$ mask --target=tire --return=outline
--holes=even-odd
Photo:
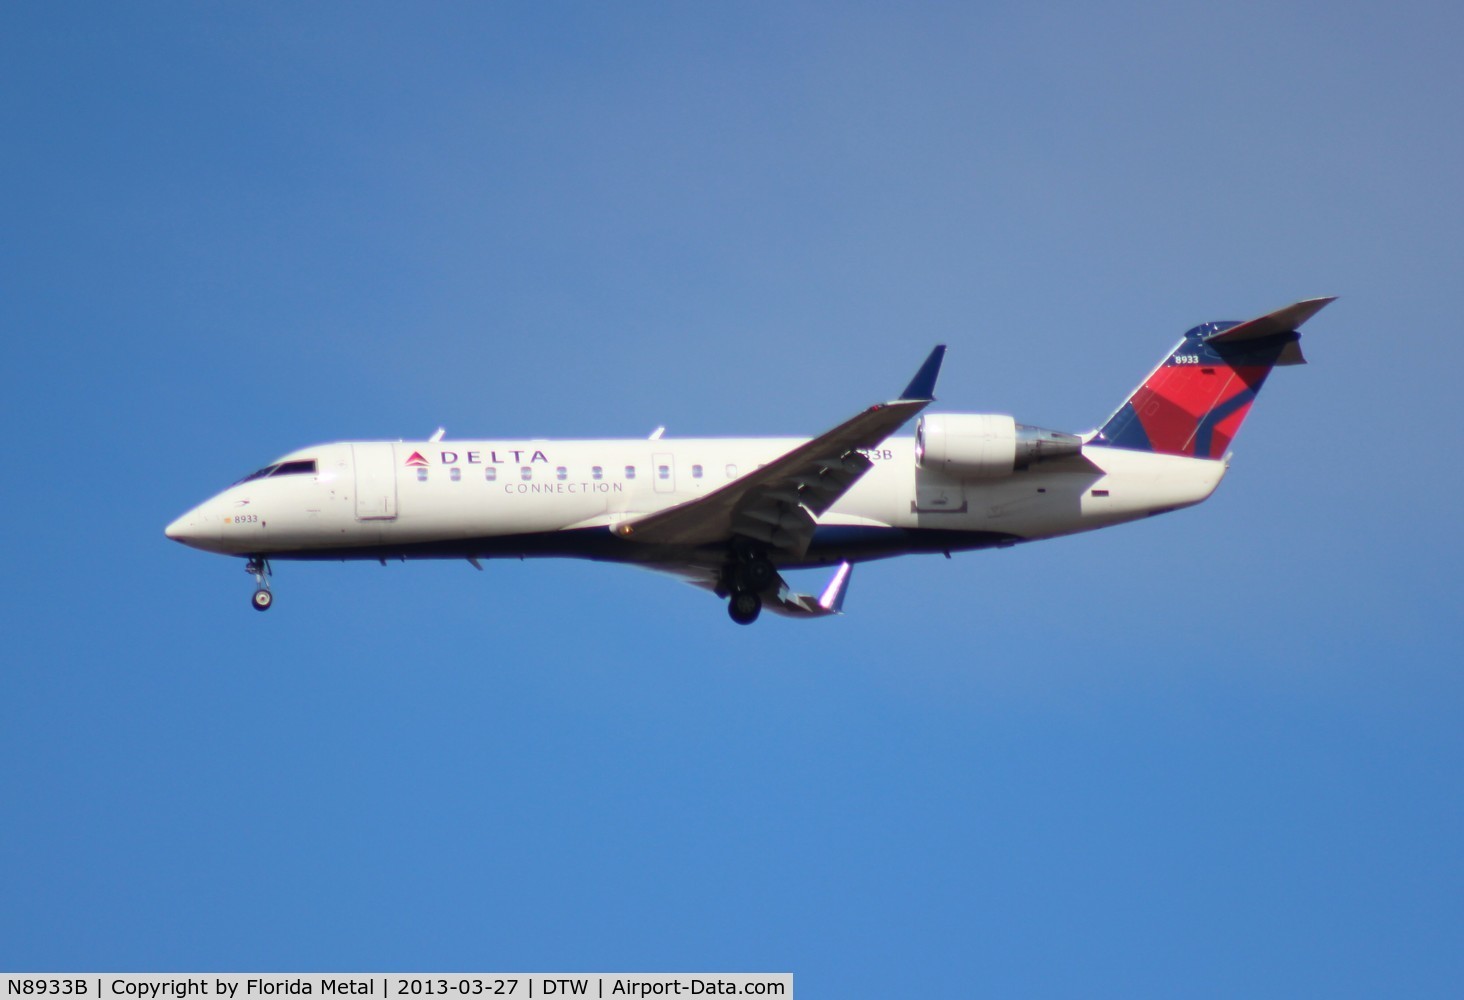
[[[729,601],[728,608],[729,615],[734,622],[743,625],[748,625],[757,620],[762,609],[762,602],[760,597],[755,593],[747,591],[738,591],[733,593]]]
[[[269,590],[259,589],[254,592],[252,599],[252,604],[255,609],[262,612],[269,610],[272,606],[273,601],[272,594]]]

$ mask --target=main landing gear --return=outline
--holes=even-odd
[[[246,563],[245,570],[255,577],[257,588],[252,596],[252,606],[258,611],[267,611],[272,607],[273,601],[272,593],[269,586],[269,577],[272,573],[268,561],[260,557],[253,557]]]
[[[723,574],[721,592],[729,598],[728,613],[733,621],[746,626],[757,620],[762,609],[761,593],[773,582],[777,575],[776,569],[760,547],[740,540],[732,546]]]
[[[728,608],[729,615],[734,622],[743,625],[751,624],[759,617],[762,607],[762,601],[758,594],[747,591],[734,591],[730,596]]]

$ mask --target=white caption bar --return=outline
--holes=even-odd
[[[617,998],[745,996],[793,998],[793,973],[300,973],[8,973],[2,1000],[13,998],[65,998],[69,1000],[187,1000],[196,996],[228,1000],[289,1000],[296,997],[372,997],[384,1000],[403,998],[454,1000],[461,998]]]

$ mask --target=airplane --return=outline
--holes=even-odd
[[[750,625],[764,609],[799,619],[841,614],[854,563],[891,557],[1003,547],[1116,525],[1198,504],[1211,496],[1228,469],[1231,444],[1272,367],[1304,363],[1298,329],[1334,298],[1313,298],[1245,322],[1210,322],[1192,328],[1102,426],[1081,435],[1028,426],[1005,414],[931,413],[921,416],[912,438],[891,436],[930,404],[946,347],[936,345],[899,397],[869,407],[815,438],[666,438],[594,440],[446,440],[441,428],[426,441],[353,441],[319,445],[284,454],[168,524],[165,536],[200,550],[243,557],[256,585],[251,604],[261,612],[273,607],[272,564],[289,560],[458,559],[481,570],[483,559],[569,557],[636,565],[673,575],[724,598],[732,621]],[[817,595],[793,592],[782,576],[783,570],[837,566],[830,583]]]

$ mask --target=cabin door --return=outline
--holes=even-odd
[[[358,520],[391,520],[397,517],[396,462],[394,444],[387,442],[352,443],[356,498],[356,516]]]

